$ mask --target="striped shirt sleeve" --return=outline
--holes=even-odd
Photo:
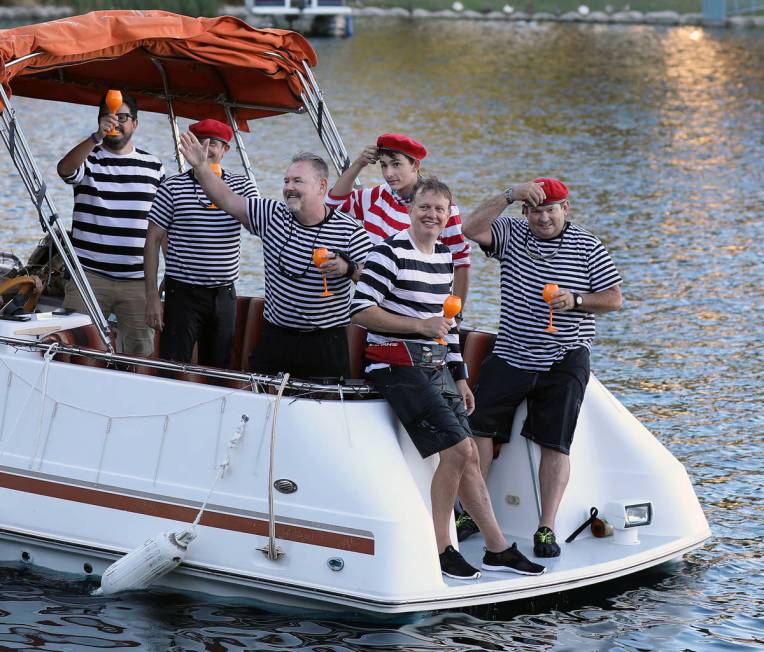
[[[454,267],[469,267],[471,263],[470,257],[471,247],[465,238],[462,231],[462,223],[459,210],[456,204],[451,203],[450,218],[449,219],[440,237],[440,241],[450,248]]]
[[[262,239],[267,237],[268,225],[269,221],[278,214],[288,212],[286,205],[279,201],[271,199],[259,197],[250,197],[247,205],[248,221],[249,223],[248,230]]]
[[[331,190],[328,193],[325,200],[326,205],[337,210],[347,214],[358,220],[363,221],[364,217],[362,201],[363,188],[358,188],[353,190],[350,194],[343,196],[334,195]]]
[[[372,306],[380,306],[383,301],[390,296],[399,270],[397,258],[389,245],[383,243],[374,247],[368,254],[362,274],[356,286],[355,293],[351,302],[350,311],[351,316]]]
[[[511,231],[511,217],[500,217],[491,225],[491,233],[492,237],[490,247],[482,247],[486,255],[491,258],[500,256],[503,251],[505,251],[510,241]]]
[[[72,174],[68,175],[60,175],[61,179],[68,185],[76,185],[80,183],[83,179],[85,175],[85,168],[87,164],[87,158]]]
[[[366,231],[359,225],[350,237],[348,249],[349,257],[358,264],[364,264],[372,247],[371,241]]]
[[[166,231],[169,230],[175,212],[174,205],[173,194],[170,189],[168,181],[164,180],[159,186],[147,218],[150,221]]]
[[[602,243],[598,241],[592,250],[587,260],[587,265],[592,291],[597,292],[608,289],[622,282],[622,278],[618,272],[612,259]]]

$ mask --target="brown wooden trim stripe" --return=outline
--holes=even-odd
[[[156,500],[114,493],[92,488],[82,487],[21,475],[0,472],[0,487],[27,493],[177,521],[192,523],[199,509]],[[374,539],[291,524],[276,522],[276,536],[279,539],[370,555],[375,555]],[[246,517],[223,512],[205,510],[200,523],[204,526],[262,536],[268,536],[268,523],[266,519]]]

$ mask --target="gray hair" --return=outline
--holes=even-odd
[[[294,155],[291,160],[291,164],[302,162],[306,162],[310,163],[314,170],[318,175],[320,179],[328,179],[329,175],[329,170],[326,161],[319,155],[309,152],[301,152]]]

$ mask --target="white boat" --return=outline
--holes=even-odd
[[[0,562],[32,564],[80,576],[101,575],[113,562],[158,534],[188,528],[205,502],[206,506],[182,564],[156,581],[155,587],[252,600],[267,607],[405,614],[527,598],[607,581],[675,559],[701,545],[711,534],[684,467],[593,377],[589,382],[571,454],[571,478],[558,514],[557,533],[573,532],[595,507],[615,529],[613,536],[595,538],[587,527],[539,577],[490,573],[468,583],[441,576],[430,512],[429,487],[437,456],[423,461],[389,408],[360,378],[329,384],[250,374],[246,364],[262,324],[262,298],[238,298],[236,346],[229,370],[213,369],[116,354],[103,319],[37,168],[5,89],[0,134],[51,238],[91,309],[89,315],[37,312],[0,316]],[[95,104],[109,83],[133,89],[141,109],[166,112],[177,136],[176,116],[208,118],[213,107],[231,123],[246,171],[252,174],[238,129],[246,120],[290,111],[309,114],[337,169],[348,159],[310,67],[317,64],[311,47],[295,33],[253,30],[233,19],[182,19],[163,12],[101,12],[21,29],[34,34],[34,51],[7,56],[12,29],[3,32],[5,79],[15,95]],[[511,443],[502,448],[490,471],[489,487],[500,525],[529,557],[539,512],[537,447],[518,434],[524,411],[518,411]],[[95,24],[114,34],[135,36],[131,46],[69,55],[40,50],[61,29],[76,42],[85,43]],[[473,331],[464,335],[465,358],[474,371],[490,346],[493,335]],[[354,371],[359,376],[364,333],[356,327],[349,329]],[[482,538],[477,534],[460,546],[467,559],[477,565],[482,555]],[[186,29],[184,40],[167,38],[166,20],[172,29]],[[248,49],[259,52],[258,67],[241,54]],[[224,50],[220,60],[204,46],[214,42]]]

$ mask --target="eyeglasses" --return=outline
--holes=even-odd
[[[116,118],[119,123],[125,123],[129,120],[135,118],[129,113],[119,113],[115,114]],[[98,118],[102,117],[108,114],[101,114]]]

